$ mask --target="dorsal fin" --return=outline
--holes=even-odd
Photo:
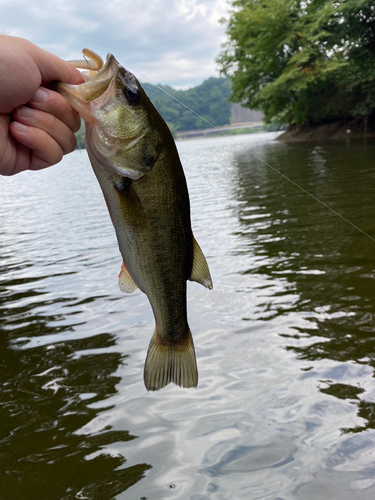
[[[119,279],[118,283],[120,290],[126,293],[132,293],[137,287],[137,286],[134,281],[129,274],[124,264],[125,263],[122,263],[120,272],[118,277]]]
[[[193,235],[193,264],[191,274],[189,280],[198,282],[209,289],[213,288],[212,280],[210,274],[207,262],[203,253]]]

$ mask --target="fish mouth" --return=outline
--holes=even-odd
[[[93,54],[97,58],[95,68],[93,68],[92,61],[86,59],[81,61],[69,61],[73,66],[79,69],[89,70],[82,73],[86,81],[78,85],[72,85],[60,82],[56,82],[54,89],[65,97],[85,121],[94,125],[95,119],[92,113],[92,109],[101,104],[92,102],[102,97],[111,84],[117,77],[118,72],[123,69],[116,59],[112,54],[107,54],[106,60],[104,64],[99,56]]]
[[[77,93],[81,99],[87,102],[93,101],[102,95],[107,89],[114,78],[116,78],[118,72],[121,67],[117,60],[112,54],[108,54],[104,65],[91,76],[93,72],[92,69],[89,73],[84,73],[84,76],[87,81],[75,87]]]
[[[138,86],[135,77],[122,66],[113,55],[109,53],[104,64],[100,56],[85,48],[83,52],[85,59],[81,61],[69,61],[75,68],[87,70],[83,75],[86,81],[78,85],[73,85],[57,82],[55,89],[65,97],[79,114],[86,121],[86,146],[89,153],[101,165],[124,177],[128,177],[134,180],[138,179],[150,170],[151,165],[146,165],[132,157],[131,150],[138,150],[142,149],[139,144],[146,139],[150,131],[150,126],[139,128],[130,128],[130,132],[119,134],[115,132],[113,122],[119,119],[115,112],[109,122],[109,131],[107,126],[108,122],[103,118],[103,114],[110,114],[117,107],[131,106],[138,95]],[[124,94],[123,88],[127,89],[128,95]],[[124,103],[128,98],[128,104]]]
[[[113,55],[113,54],[108,53],[106,57],[106,61],[105,62],[100,69],[99,68],[93,76],[89,76],[89,82],[94,82],[100,80],[104,78],[108,78],[108,74],[109,72],[109,77],[113,77],[118,69],[120,68],[120,65],[116,59]]]

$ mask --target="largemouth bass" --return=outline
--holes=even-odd
[[[212,282],[206,260],[192,233],[190,217],[190,205],[186,181],[174,140],[166,124],[133,74],[120,65],[113,55],[109,54],[104,65],[100,57],[84,48],[85,61],[70,61],[76,67],[89,70],[86,77],[86,82],[76,86],[58,83],[56,89],[63,95],[86,122],[85,143],[92,167],[101,187],[116,234],[123,261],[119,278],[119,287],[126,292],[132,292],[138,287],[149,299],[155,318],[155,330],[148,349],[144,370],[144,382],[147,390],[157,390],[172,382],[183,387],[197,387],[198,375],[194,345],[187,318],[186,287],[187,280],[196,281],[211,289]]]

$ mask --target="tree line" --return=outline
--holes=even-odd
[[[199,85],[187,90],[177,90],[165,85],[159,85],[157,86],[146,83],[143,86],[153,103],[173,132],[208,128],[213,125],[216,126],[225,125],[230,123],[231,104],[228,101],[231,91],[231,86],[229,78],[219,78],[211,77]]]
[[[230,124],[231,105],[228,100],[231,92],[231,84],[229,78],[225,77],[211,77],[199,85],[187,90],[178,90],[166,85],[154,85],[147,83],[141,84],[157,109],[167,123],[173,135],[179,131],[202,129],[211,127],[210,122],[215,126]],[[85,148],[84,141],[84,127],[82,122],[81,128],[76,135],[78,148]],[[203,117],[198,117],[194,112]],[[185,103],[184,107],[181,103]]]
[[[348,118],[364,120],[366,130],[368,118],[375,114],[375,2],[367,0],[233,0],[229,19],[223,20],[227,25],[228,40],[217,60],[222,72],[231,78],[232,92],[230,99],[252,109],[263,110],[266,122],[270,122],[276,118],[279,123],[300,124],[316,124]]]

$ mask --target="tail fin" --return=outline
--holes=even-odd
[[[144,383],[148,391],[155,391],[160,389],[172,382],[181,387],[196,387],[198,384],[198,375],[195,352],[192,336],[190,330],[188,340],[182,344],[172,345],[165,344],[158,342],[158,334],[156,329],[148,349],[144,370]]]

